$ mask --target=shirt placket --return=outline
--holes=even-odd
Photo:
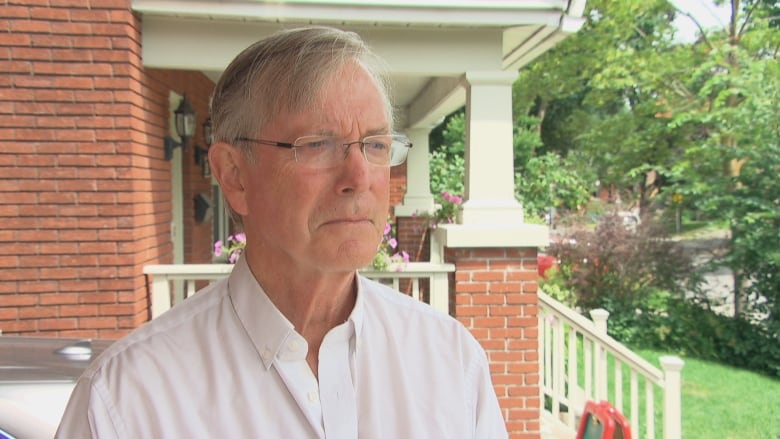
[[[320,348],[319,357],[319,384],[322,415],[324,431],[327,438],[357,438],[358,434],[356,393],[353,379],[351,359],[353,354],[350,341],[354,333],[349,322],[330,331],[326,336]]]
[[[282,346],[274,365],[288,390],[315,432],[315,437],[324,439],[326,436],[323,426],[322,408],[317,380],[305,359],[308,347],[307,343],[303,337],[293,331]]]

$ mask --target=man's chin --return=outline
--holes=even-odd
[[[373,260],[376,254],[376,250],[370,251],[372,250],[361,244],[359,248],[347,246],[340,247],[338,252],[331,259],[332,264],[337,271],[352,271],[369,266]]]

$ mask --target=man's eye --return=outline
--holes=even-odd
[[[305,148],[317,149],[321,149],[329,147],[333,142],[328,139],[312,139],[314,140],[307,141],[300,145]]]
[[[389,144],[381,142],[372,141],[367,143],[366,142],[366,147],[370,149],[379,151],[383,151],[389,148]]]

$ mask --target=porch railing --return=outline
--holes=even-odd
[[[633,437],[653,439],[660,437],[667,439],[679,439],[681,435],[681,370],[684,362],[678,357],[661,357],[660,361],[663,371],[657,368],[615,340],[607,334],[607,320],[609,313],[601,309],[592,311],[590,320],[539,291],[539,336],[540,364],[542,381],[541,396],[544,403],[544,422],[552,424],[552,429],[569,433],[568,437],[574,437],[581,411],[587,400],[608,400],[630,420]],[[655,404],[655,391],[660,391],[663,396],[663,406],[657,411]],[[656,423],[662,424],[662,436],[656,434]],[[640,399],[640,386],[644,391],[644,399]],[[555,437],[567,437],[559,434]]]
[[[228,276],[233,269],[233,264],[172,264],[168,265],[147,265],[142,269],[150,287],[151,317],[155,318],[186,298],[194,294],[198,288]],[[454,264],[413,262],[405,265],[401,271],[385,271],[361,270],[361,274],[369,278],[391,285],[397,289],[408,290],[411,296],[421,300],[428,298],[427,303],[445,313],[449,312],[448,274],[456,269]]]

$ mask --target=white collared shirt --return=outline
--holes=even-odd
[[[307,343],[268,298],[243,260],[239,260],[229,278],[214,284],[112,345],[87,369],[76,385],[56,437],[60,438],[172,438],[197,437],[276,438],[503,438],[508,435],[491,382],[485,353],[468,331],[458,321],[398,292],[360,277],[355,308],[346,322],[327,333],[320,348],[317,380],[306,362]]]

